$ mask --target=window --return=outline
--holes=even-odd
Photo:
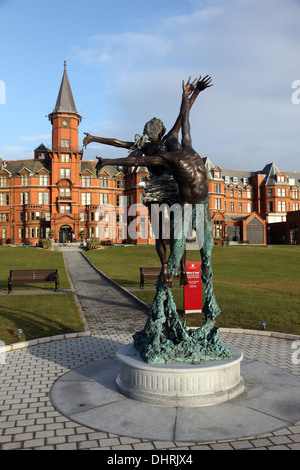
[[[217,193],[221,193],[221,185],[217,183],[215,185],[215,192]]]
[[[214,173],[214,177],[216,178],[220,178],[220,172],[216,171]]]
[[[247,189],[247,198],[250,199],[251,199],[251,190],[249,189]]]
[[[124,186],[124,181],[120,179],[117,179],[117,188],[123,188]]]
[[[231,187],[230,192],[230,197],[234,197],[234,191]]]
[[[87,205],[91,204],[91,193],[82,193],[81,196],[81,204],[83,205]]]
[[[82,176],[82,186],[86,187],[91,186],[91,177],[89,176]]]
[[[239,206],[239,212],[242,212],[242,203],[239,203],[238,208]]]
[[[284,201],[282,201],[282,211],[285,212],[286,210],[286,202]]]
[[[19,238],[22,239],[23,239],[24,235],[24,233],[23,228],[19,228]]]
[[[9,193],[0,193],[0,204],[1,206],[5,206],[9,205]]]
[[[100,205],[107,205],[108,203],[108,194],[106,193],[100,193]]]
[[[268,195],[270,198],[273,194],[273,192],[271,188],[269,188],[268,191]]]
[[[242,198],[242,191],[240,188],[238,191],[238,197],[241,198]]]
[[[29,183],[29,176],[28,174],[25,174],[21,175],[21,185],[23,186],[27,186]]]
[[[247,203],[247,212],[250,213],[252,212],[251,208],[251,206],[252,208],[251,203]]]
[[[281,196],[281,188],[278,188],[277,191],[277,195],[280,196]]]
[[[61,205],[60,208],[60,213],[61,213],[65,214],[64,213],[68,214],[71,213],[71,206],[69,205]]]
[[[229,176],[225,176],[225,183],[229,184],[230,182],[230,177]]]
[[[232,201],[230,204],[230,211],[233,212],[234,212],[234,204]]]
[[[63,178],[70,178],[71,174],[70,168],[61,168],[60,171],[60,177]]]
[[[64,139],[62,139],[61,142],[61,147],[68,148],[70,147],[70,140]]]
[[[107,177],[100,177],[100,187],[106,187],[104,188],[108,187],[108,181]]]
[[[49,203],[49,193],[47,192],[39,192],[38,195],[38,203],[42,205],[48,205]]]
[[[63,197],[69,197],[71,196],[71,192],[70,188],[60,188],[60,196]]]
[[[298,191],[299,190],[294,190],[293,189],[292,194],[293,199],[298,199],[299,196],[297,195],[299,194]]]
[[[273,201],[269,201],[268,204],[268,212],[273,212]]]
[[[282,205],[281,201],[278,201],[278,211],[281,212],[282,210]]]
[[[2,238],[5,239],[6,239],[7,235],[7,229],[6,228],[2,228]]]
[[[37,221],[41,220],[40,219],[40,212],[36,212],[35,216]]]
[[[282,190],[282,197],[285,197],[286,195],[286,190],[284,187]]]
[[[49,175],[39,175],[39,185],[42,186],[48,186],[49,182]]]
[[[221,209],[221,199],[217,198],[215,198],[215,209]]]
[[[237,177],[233,177],[233,183],[236,184],[238,183],[238,178]]]
[[[8,177],[6,176],[0,176],[0,186],[3,187],[8,186]]]
[[[45,213],[45,221],[49,222],[51,219],[51,214],[49,213]]]
[[[80,220],[82,223],[85,219],[85,215],[82,211],[80,214]]]
[[[8,222],[9,220],[9,214],[7,213],[1,213],[0,216],[0,222]]]
[[[69,162],[70,160],[70,155],[68,154],[61,154],[61,162]]]
[[[21,199],[20,203],[23,204],[29,204],[29,194],[27,191],[26,193],[22,192],[20,195]]]

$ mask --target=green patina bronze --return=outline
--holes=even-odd
[[[134,335],[134,345],[145,362],[150,363],[189,362],[197,362],[205,360],[216,360],[232,357],[231,351],[227,346],[223,345],[218,337],[218,328],[215,323],[215,319],[221,312],[215,298],[213,286],[213,275],[211,263],[211,258],[213,243],[212,223],[209,208],[209,199],[204,204],[204,235],[203,246],[200,250],[202,261],[201,269],[202,281],[205,287],[205,296],[203,310],[205,317],[205,322],[200,328],[187,330],[180,320],[178,315],[176,306],[170,289],[164,281],[163,272],[159,276],[156,287],[156,293],[144,329]],[[182,237],[175,240],[173,249],[168,260],[168,268],[171,275],[176,273],[185,248],[185,237],[183,232]]]

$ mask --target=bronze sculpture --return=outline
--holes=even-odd
[[[208,194],[204,164],[201,158],[191,146],[191,141],[189,119],[189,112],[199,93],[212,85],[210,76],[206,76],[202,79],[200,75],[199,80],[195,79],[191,84],[190,78],[185,86],[183,81],[183,91],[181,107],[179,114],[172,129],[164,136],[166,130],[162,122],[155,117],[145,125],[143,137],[137,136],[135,142],[128,142],[115,139],[96,137],[86,133],[83,143],[85,147],[91,142],[96,142],[117,147],[126,148],[132,151],[128,157],[114,160],[98,158],[97,171],[99,172],[102,166],[112,164],[126,166],[147,166],[148,170],[156,177],[168,173],[168,188],[167,195],[160,193],[158,200],[152,202],[160,204],[165,203],[170,206],[174,203],[183,204],[196,204],[203,203]],[[165,283],[172,288],[172,277],[168,271],[166,255],[166,246],[163,238],[159,232],[156,236],[156,249],[161,262]],[[180,263],[181,269],[180,284],[184,285],[188,283],[185,268],[185,251]],[[182,141],[180,146],[178,138],[180,127],[182,128]],[[172,252],[173,237],[171,237],[170,243]]]
[[[184,206],[192,207],[189,217],[192,222],[192,228],[198,230],[196,213],[198,207],[203,208],[204,223],[203,230],[203,245],[199,246],[202,260],[201,270],[202,282],[205,287],[205,298],[203,308],[205,322],[203,326],[195,330],[187,330],[181,322],[170,290],[172,279],[180,264],[184,268],[186,235],[183,229],[180,237],[171,236],[170,245],[171,250],[167,263],[165,244],[160,236],[156,241],[156,247],[162,263],[162,270],[157,282],[155,295],[144,329],[134,334],[134,345],[146,362],[159,363],[178,361],[190,361],[211,360],[231,357],[231,349],[222,344],[218,338],[218,329],[214,322],[220,311],[214,295],[212,279],[211,255],[213,244],[212,222],[209,209],[209,199],[205,168],[202,159],[192,147],[189,117],[190,109],[200,91],[212,86],[210,76],[192,82],[182,83],[182,100],[179,115],[172,129],[164,138],[165,127],[159,119],[154,118],[146,124],[143,136],[136,136],[135,142],[126,142],[115,139],[96,137],[86,134],[83,144],[87,145],[92,141],[132,150],[127,158],[107,159],[98,158],[97,172],[105,165],[146,166],[154,176],[154,181],[149,182],[150,187],[158,187],[158,191],[154,191],[157,197],[151,200],[161,202],[164,198],[169,204],[172,199],[181,207],[180,216],[181,222],[184,217]],[[160,178],[166,174],[168,182],[167,188],[162,188]],[[182,140],[180,145],[178,138],[180,127],[182,131]],[[183,283],[188,281],[182,272]],[[177,221],[173,220],[173,229]]]

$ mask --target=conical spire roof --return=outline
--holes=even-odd
[[[80,116],[76,108],[72,92],[67,73],[66,68],[66,61],[64,61],[64,71],[56,103],[55,107],[50,116],[55,113],[64,112],[76,114]]]

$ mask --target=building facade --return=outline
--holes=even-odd
[[[81,117],[76,108],[65,65],[61,83],[55,107],[49,116],[52,128],[52,147],[48,148],[42,144],[34,151],[33,159],[28,160],[6,161],[0,159],[0,243],[21,243],[36,244],[41,239],[49,237],[58,242],[63,243],[94,237],[119,243],[127,240],[137,243],[154,243],[147,210],[143,203],[144,193],[139,184],[148,174],[147,168],[143,167],[126,169],[122,167],[104,166],[97,178],[96,171],[96,161],[83,160],[83,151],[78,142],[78,127],[81,121]],[[208,158],[204,158],[210,192],[210,209],[216,242],[224,240],[261,244],[269,243],[270,231],[268,225],[288,222],[293,228],[293,243],[298,243],[298,230],[300,203],[300,173],[282,172],[272,163],[265,166],[262,171],[244,172],[223,170],[218,166],[214,166]],[[286,244],[291,240],[291,236],[286,236]]]

